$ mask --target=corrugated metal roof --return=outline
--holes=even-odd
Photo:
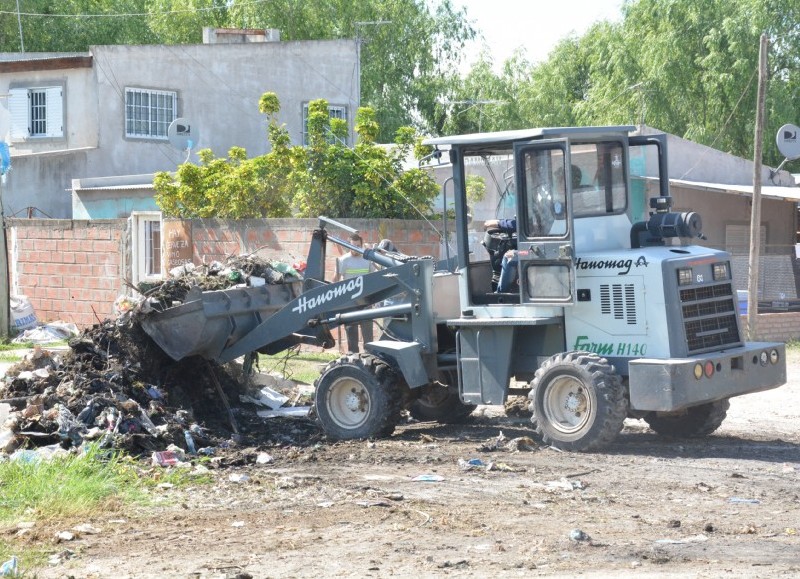
[[[753,190],[753,185],[737,185],[714,183],[690,181],[678,179],[670,179],[670,185],[678,186],[696,190],[702,190],[714,192],[744,196],[752,196]],[[761,190],[762,197],[795,202],[800,202],[800,187],[786,187],[762,185]]]
[[[153,186],[152,183],[146,183],[144,184],[116,185],[102,186],[82,187],[67,189],[67,191],[83,192],[88,191],[101,191],[124,190],[152,190]]]

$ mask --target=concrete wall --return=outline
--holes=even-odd
[[[10,279],[11,294],[28,296],[40,321],[68,321],[84,328],[113,316],[113,303],[119,295],[132,293],[126,281],[131,279],[130,221],[126,219],[76,221],[70,220],[8,219]],[[189,222],[193,243],[193,262],[199,264],[225,260],[229,256],[254,253],[267,259],[292,263],[306,258],[312,231],[319,224],[317,219],[276,219],[272,220],[194,220]],[[359,230],[367,243],[375,243],[384,238],[392,239],[399,250],[412,255],[439,255],[439,235],[425,222],[393,220],[342,220],[347,224]],[[332,280],[335,271],[335,258],[342,254],[341,247],[329,242],[326,266],[326,279]],[[346,239],[347,233],[331,229],[331,234]]]
[[[46,86],[63,86],[64,136],[60,138],[45,138],[11,139],[10,134],[11,125],[7,99],[0,98],[0,139],[9,144],[12,161],[12,169],[7,175],[6,182],[2,185],[4,210],[7,215],[14,215],[28,207],[35,207],[41,210],[38,216],[69,217],[71,203],[69,194],[70,178],[85,173],[88,154],[98,146],[97,86],[92,68],[81,67],[63,70],[35,70],[24,72],[5,72],[0,75],[0,95],[6,95],[10,89]]]
[[[693,210],[701,215],[703,227],[703,232],[707,240],[697,240],[698,244],[721,249],[726,248],[726,225],[750,226],[751,198],[738,195],[688,189],[673,185],[670,190],[674,201],[674,210],[679,211]],[[761,219],[766,229],[766,246],[761,248],[761,252],[767,254],[794,254],[795,235],[794,214],[796,210],[794,202],[765,198],[761,200]],[[748,252],[750,247],[744,247],[744,253]]]
[[[98,87],[99,115],[103,120],[100,130],[101,148],[91,161],[86,177],[149,173],[173,169],[186,160],[186,153],[176,150],[167,143],[125,137],[124,88],[137,88],[172,91],[178,92],[178,116],[188,119],[199,132],[200,138],[196,148],[211,148],[217,156],[225,156],[232,146],[244,147],[251,157],[268,151],[266,136],[267,120],[258,110],[258,101],[263,92],[272,91],[278,95],[282,106],[278,119],[287,129],[293,142],[301,143],[303,102],[323,97],[333,105],[345,105],[349,108],[351,127],[358,101],[356,76],[357,60],[355,43],[347,40],[326,41],[199,45],[93,46]],[[189,159],[196,162],[194,153]]]

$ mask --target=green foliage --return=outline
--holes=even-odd
[[[461,86],[447,94],[446,101],[468,103],[443,107],[439,124],[443,132],[469,132],[529,127],[619,124],[644,124],[747,158],[752,158],[759,37],[765,31],[770,41],[765,162],[775,165],[782,160],[772,141],[781,123],[796,122],[800,103],[800,5],[796,0],[706,0],[628,0],[624,5],[621,23],[598,22],[581,37],[567,37],[558,43],[544,62],[528,64],[521,53],[506,62],[501,73],[495,73],[486,57],[472,68]],[[470,106],[469,102],[498,101],[504,105]]]
[[[272,147],[266,155],[248,159],[243,148],[233,147],[226,158],[216,158],[208,148],[197,152],[201,164],[185,163],[179,166],[175,175],[163,172],[155,176],[156,201],[166,216],[188,218],[225,218],[286,217],[294,211],[300,217],[330,216],[335,217],[414,218],[428,214],[431,203],[439,188],[427,173],[415,169],[403,171],[402,162],[420,140],[413,128],[405,127],[397,131],[397,147],[391,150],[376,145],[374,139],[380,133],[374,110],[363,108],[356,114],[356,127],[361,139],[353,149],[346,145],[348,129],[346,120],[330,118],[327,100],[313,100],[308,105],[308,146],[292,146],[285,128],[277,124],[276,115],[281,106],[275,93],[265,93],[259,101],[259,110],[269,115],[268,138]]]
[[[479,175],[468,175],[466,178],[465,189],[466,187],[466,196],[469,203],[477,203],[484,199],[486,191],[486,183],[484,178]]]

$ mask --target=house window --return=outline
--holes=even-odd
[[[64,136],[63,125],[63,89],[60,85],[52,87],[18,88],[9,90],[8,105],[10,120],[10,131],[12,140],[22,140],[32,138],[60,138]]]
[[[125,95],[126,102],[125,115],[126,137],[168,140],[168,128],[177,115],[177,92],[126,88]]]
[[[332,105],[328,107],[329,115],[330,119],[341,119],[347,122],[347,106],[342,106]],[[308,103],[304,103],[303,108],[303,145],[308,146]],[[331,135],[328,139],[328,142],[333,143],[335,138]],[[347,143],[345,138],[344,142],[340,139],[341,144],[346,145]]]
[[[131,216],[132,224],[131,230],[132,234],[132,275],[134,284],[150,281],[156,281],[162,279],[162,251],[161,228],[161,214],[157,212],[133,212]]]

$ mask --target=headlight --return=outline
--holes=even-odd
[[[713,265],[713,280],[717,281],[730,279],[730,275],[729,264],[726,262],[722,263],[718,263]]]
[[[766,351],[762,351],[760,355],[760,362],[762,366],[766,366],[768,361],[768,354]]]
[[[693,284],[693,277],[691,268],[683,268],[677,270],[678,274],[678,282],[680,286],[689,285]]]

